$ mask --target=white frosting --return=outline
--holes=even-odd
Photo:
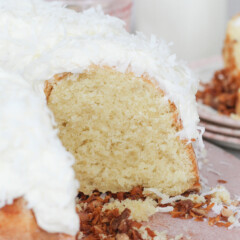
[[[0,208],[7,204],[11,204],[14,198],[23,197],[27,200],[29,207],[34,210],[38,225],[49,232],[63,232],[74,235],[79,230],[79,221],[78,216],[75,211],[75,197],[77,193],[78,184],[74,178],[74,172],[71,166],[74,160],[72,156],[65,150],[57,136],[57,132],[53,128],[52,116],[46,106],[45,99],[37,92],[27,82],[17,75],[8,74],[0,69],[0,164]]]
[[[161,89],[166,92],[166,97],[175,103],[180,112],[180,117],[182,121],[184,129],[179,133],[182,139],[186,139],[199,138],[199,134],[197,126],[199,119],[196,107],[195,94],[198,87],[198,80],[193,77],[187,67],[183,64],[176,61],[176,57],[170,53],[167,45],[163,42],[157,40],[153,35],[149,41],[142,34],[132,35],[128,34],[123,27],[123,22],[115,18],[109,16],[105,16],[100,10],[96,11],[92,9],[82,14],[76,13],[68,9],[61,8],[59,4],[54,3],[45,3],[40,0],[26,0],[18,1],[11,0],[7,1],[0,1],[0,65],[7,69],[16,71],[21,73],[30,81],[35,84],[50,78],[56,73],[67,72],[81,72],[88,68],[91,64],[111,66],[122,72],[130,69],[138,76],[147,74],[151,78],[157,80]]]
[[[105,15],[99,10],[89,10],[81,14],[62,7],[60,3],[47,3],[40,0],[0,0],[0,67],[8,71],[22,76],[11,76],[1,71],[0,76],[0,176],[0,198],[1,206],[12,201],[15,197],[24,196],[35,213],[39,225],[44,229],[50,232],[63,232],[75,235],[78,225],[78,219],[74,211],[74,198],[76,194],[76,184],[71,166],[73,162],[73,157],[67,153],[61,144],[53,127],[51,114],[47,108],[45,97],[43,93],[43,83],[57,73],[67,72],[80,73],[89,68],[90,65],[110,66],[121,72],[132,71],[138,76],[145,75],[158,82],[159,86],[166,94],[166,99],[173,101],[178,108],[183,125],[183,129],[179,134],[182,139],[187,139],[190,143],[193,138],[202,139],[197,126],[199,119],[196,108],[195,95],[199,83],[184,64],[177,62],[175,56],[169,52],[168,45],[152,36],[148,41],[142,34],[130,35],[123,29],[123,22],[115,18]]]

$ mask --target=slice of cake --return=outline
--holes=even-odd
[[[198,99],[202,99],[203,103],[212,107],[222,114],[229,115],[240,115],[240,98],[239,94],[240,84],[240,16],[238,15],[229,20],[227,27],[223,50],[223,54],[224,68],[220,70],[216,71],[210,83],[204,85],[204,91],[199,91],[197,95]]]

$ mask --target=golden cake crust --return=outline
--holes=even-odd
[[[40,228],[37,223],[34,215],[32,210],[28,209],[26,201],[22,198],[18,198],[10,205],[6,205],[0,209],[0,240],[73,240],[76,238],[73,236],[69,236],[64,234],[56,233],[48,233]]]

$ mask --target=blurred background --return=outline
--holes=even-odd
[[[220,53],[222,46],[228,15],[228,3],[231,1],[223,0],[183,0],[179,1],[173,0],[135,0],[135,9],[134,26],[135,30],[139,30],[149,34],[153,33],[169,42],[173,42],[173,51],[182,59],[189,61],[203,58]],[[238,1],[239,9],[240,11],[240,1]]]
[[[116,16],[122,19],[126,22],[126,28],[131,32],[141,31],[148,35],[153,34],[168,41],[173,43],[172,48],[179,58],[183,59],[190,62],[200,59],[208,58],[209,56],[220,55],[223,44],[227,21],[234,15],[240,12],[240,0],[183,0],[179,1],[173,0],[56,0],[59,1],[64,1],[68,7],[78,11],[97,5],[101,5],[105,13]]]

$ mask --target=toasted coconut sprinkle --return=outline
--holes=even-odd
[[[135,187],[130,192],[106,193],[101,193],[95,190],[89,197],[80,192],[76,201],[77,205],[76,208],[80,218],[81,223],[79,236],[86,240],[103,239],[116,239],[120,240],[137,239],[146,239],[150,240],[159,239],[168,239],[165,233],[163,234],[152,230],[148,227],[144,227],[140,220],[134,220],[132,211],[126,207],[120,210],[117,208],[107,208],[107,206],[115,201],[122,203],[133,200],[140,203],[149,199],[149,191],[146,197],[142,187]],[[160,194],[161,197],[154,197],[155,204],[150,204],[155,207],[155,212],[168,212],[173,218],[192,219],[195,221],[207,221],[210,227],[211,226],[225,227],[231,229],[231,228],[240,226],[240,210],[239,201],[230,201],[229,194],[224,187],[217,187],[208,192],[204,193],[200,195],[189,193],[184,194],[184,196],[179,196],[172,198]],[[232,204],[228,204],[229,200]]]

